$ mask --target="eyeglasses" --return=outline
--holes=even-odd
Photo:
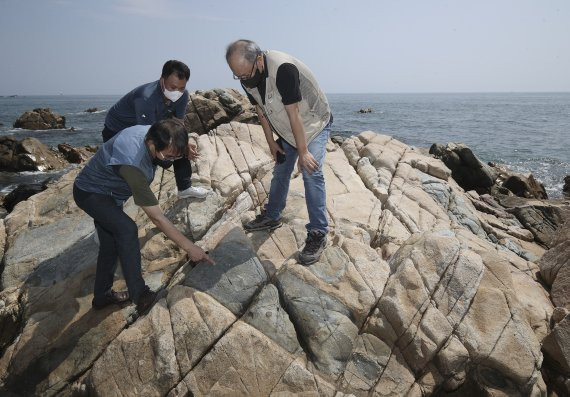
[[[183,155],[173,156],[169,155],[165,156],[162,152],[158,152],[157,155],[160,155],[162,161],[174,161],[180,159],[184,157]]]
[[[253,66],[251,71],[248,75],[236,76],[237,75],[233,74],[233,79],[236,80],[246,80],[252,77],[253,74],[257,64],[257,57],[253,64]]]

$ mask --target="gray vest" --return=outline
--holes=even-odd
[[[303,124],[306,136],[307,145],[320,133],[329,122],[331,113],[327,98],[320,88],[314,76],[307,66],[297,59],[282,52],[270,50],[265,53],[267,71],[265,101],[263,101],[257,88],[250,89],[246,87],[247,92],[252,95],[264,112],[274,132],[296,148],[296,144],[288,117],[276,84],[276,78],[278,67],[284,63],[290,63],[296,66],[299,71],[300,85],[302,100],[298,103],[301,120]]]
[[[83,191],[108,195],[114,198],[120,204],[127,200],[132,194],[127,182],[115,172],[114,165],[129,165],[134,166],[141,170],[150,184],[154,178],[155,166],[144,140],[150,126],[137,125],[125,129],[101,146],[97,152],[78,175],[75,180],[75,184]]]

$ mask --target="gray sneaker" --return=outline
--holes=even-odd
[[[318,261],[322,253],[327,245],[327,237],[325,233],[321,231],[317,230],[312,230],[308,232],[308,233],[303,250],[299,254],[298,259],[301,264],[305,265],[309,265],[314,263]]]
[[[244,225],[244,229],[249,232],[252,231],[269,230],[269,231],[273,230],[282,226],[282,219],[276,220],[271,219],[264,214],[260,214],[253,220],[249,222]]]

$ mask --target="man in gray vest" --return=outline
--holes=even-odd
[[[102,133],[103,141],[106,142],[119,132],[134,125],[151,125],[157,121],[174,117],[180,119],[184,118],[189,97],[186,85],[190,77],[190,71],[187,65],[177,60],[169,60],[163,66],[161,76],[159,80],[139,86],[125,95],[115,104],[108,111]],[[194,197],[201,198],[207,196],[208,190],[202,187],[191,186],[191,175],[192,171],[189,159],[194,159],[198,154],[196,146],[189,144],[188,158],[182,158],[171,162],[165,161],[159,164],[165,168],[173,165],[176,183],[179,197],[184,198]]]
[[[155,174],[157,161],[173,161],[186,155],[188,148],[188,136],[181,121],[176,119],[158,121],[152,125],[137,125],[125,129],[103,144],[75,179],[73,190],[74,200],[78,206],[93,218],[100,244],[98,256],[92,305],[94,309],[100,309],[110,304],[119,303],[130,299],[136,303],[139,316],[147,311],[155,300],[156,294],[146,286],[141,270],[141,259],[137,225],[122,209],[122,203],[132,196],[136,205],[140,206],[155,225],[182,249],[186,251],[191,260],[196,261],[205,260],[213,263],[205,252],[185,237],[164,215],[150,186]],[[120,262],[128,291],[114,291],[112,287],[118,258]]]
[[[246,231],[272,230],[281,226],[281,213],[285,206],[292,172],[296,163],[303,176],[307,209],[309,216],[305,245],[299,256],[299,262],[307,265],[318,261],[327,243],[328,225],[326,210],[326,194],[324,177],[322,171],[332,118],[327,99],[310,70],[299,60],[287,54],[277,51],[262,51],[256,43],[249,40],[238,40],[227,46],[226,59],[235,79],[240,81],[251,102],[256,108],[271,153],[276,161],[266,211],[244,226]],[[273,132],[279,136],[278,141],[274,139]]]

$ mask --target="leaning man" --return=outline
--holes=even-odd
[[[188,148],[188,137],[181,120],[171,119],[156,122],[152,125],[138,125],[127,128],[104,143],[75,179],[73,193],[75,203],[93,219],[100,244],[98,256],[92,305],[94,309],[100,309],[108,305],[122,302],[131,299],[137,306],[137,312],[141,315],[149,309],[156,297],[156,293],[150,290],[142,277],[140,248],[137,225],[123,210],[123,203],[132,196],[136,205],[140,206],[155,225],[168,237],[187,253],[192,261],[205,260],[212,263],[207,254],[183,235],[164,215],[150,186],[154,178],[157,161],[172,161],[186,156]],[[120,259],[122,271],[129,292],[112,290],[114,274],[117,266],[117,259]]]
[[[180,61],[174,60],[169,60],[163,66],[160,79],[137,87],[125,95],[114,105],[108,111],[102,133],[104,143],[119,132],[134,125],[151,125],[157,121],[174,117],[180,119],[184,118],[189,98],[189,94],[186,88],[190,75],[190,70],[187,65]],[[202,198],[208,194],[208,190],[202,187],[191,186],[191,179],[192,171],[190,161],[199,155],[195,144],[189,144],[188,158],[181,158],[174,161],[164,161],[158,165],[165,167],[173,166],[179,198],[186,198],[195,197]]]
[[[332,118],[327,99],[309,68],[299,60],[285,53],[271,50],[262,52],[255,42],[248,40],[238,40],[229,45],[226,52],[226,59],[235,79],[239,80],[256,110],[272,155],[276,161],[266,210],[243,226],[247,231],[272,230],[281,226],[281,214],[285,206],[292,172],[296,163],[303,176],[306,202],[309,217],[305,245],[298,258],[300,263],[308,265],[318,261],[327,243],[328,224],[326,210],[326,195],[324,175],[322,171]],[[278,135],[280,139],[275,140],[273,133]]]

